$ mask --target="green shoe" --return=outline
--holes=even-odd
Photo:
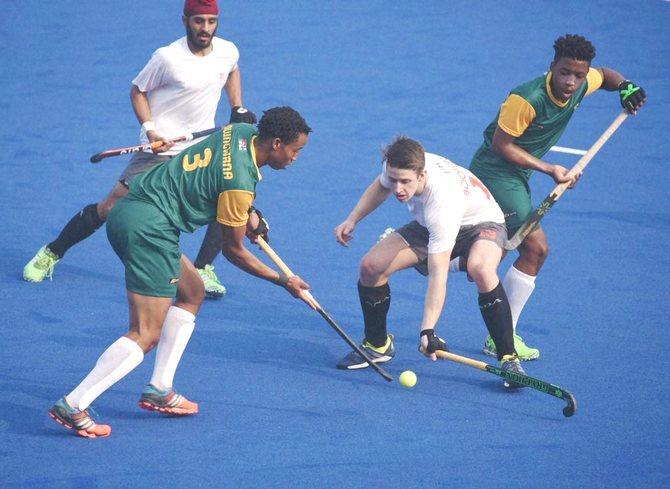
[[[540,355],[539,349],[528,347],[520,336],[514,333],[514,346],[520,360],[527,361],[538,359]],[[490,356],[497,357],[497,352],[495,344],[489,334],[486,339],[484,344],[483,353]]]
[[[59,258],[44,245],[37,253],[25,266],[23,272],[23,279],[30,282],[40,282],[47,278],[52,279],[53,272],[55,265],[59,262]]]
[[[214,267],[211,265],[207,265],[202,269],[197,269],[200,276],[204,282],[206,295],[208,297],[218,299],[224,296],[227,291],[225,287],[219,281],[214,271]]]

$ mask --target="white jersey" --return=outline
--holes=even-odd
[[[233,43],[216,37],[212,39],[212,51],[205,56],[195,56],[188,47],[187,38],[183,37],[169,45],[156,50],[148,63],[132,82],[141,92],[146,92],[153,121],[159,134],[167,139],[214,127],[216,110],[220,99],[221,93],[230,73],[236,69],[239,57],[239,51]],[[166,154],[175,155],[196,141],[176,143]],[[140,134],[141,143],[149,142],[143,129]]]
[[[425,168],[427,175],[426,186],[420,195],[414,195],[407,203],[410,212],[417,222],[428,229],[429,234],[428,253],[433,254],[450,250],[454,247],[460,228],[486,222],[494,222],[504,224],[504,215],[487,188],[469,171],[438,155],[425,152]],[[387,189],[391,188],[384,163],[380,181],[381,185]]]

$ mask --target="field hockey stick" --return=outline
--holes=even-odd
[[[90,163],[97,163],[105,158],[140,152],[140,151],[153,150],[164,144],[164,141],[158,141],[151,143],[121,148],[107,150],[97,153],[90,157]],[[220,127],[213,128],[180,136],[169,140],[169,141],[174,143],[188,141],[209,135],[221,129]]]
[[[570,392],[556,385],[525,375],[505,370],[488,364],[484,362],[465,357],[445,351],[437,350],[435,353],[440,359],[452,361],[473,367],[500,377],[504,379],[539,391],[561,399],[567,402],[567,406],[563,407],[563,416],[570,417],[576,412],[576,399]]]
[[[366,353],[362,350],[358,344],[354,342],[334,320],[321,306],[314,298],[309,291],[302,291],[305,295],[314,300],[317,306],[317,311],[323,318],[338,334],[353,350],[366,360],[368,364],[386,380],[390,382],[394,379],[390,374],[373,362]],[[257,242],[262,249],[277,266],[285,276],[290,277],[295,275],[263,238],[259,236]]]
[[[570,185],[567,181],[557,185],[552,191],[533,212],[530,216],[507,242],[505,246],[505,250],[512,250],[518,247],[523,241],[535,228],[540,221],[549,211],[554,204],[562,195]],[[579,160],[569,173],[574,174],[580,174],[595,155],[608,140],[624,121],[628,116],[628,112],[622,111],[599,138]]]

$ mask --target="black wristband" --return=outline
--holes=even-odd
[[[267,242],[269,242],[269,238],[268,234],[270,229],[270,227],[267,221],[263,216],[262,212],[255,207],[251,206],[248,212],[250,214],[255,211],[259,219],[259,223],[257,227],[252,232],[257,235],[262,237]]]
[[[256,124],[257,120],[256,115],[252,112],[245,108],[241,106],[235,106],[231,108],[230,123],[243,123]]]

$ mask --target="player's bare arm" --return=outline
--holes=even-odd
[[[553,178],[556,183],[570,182],[571,187],[575,184],[580,175],[570,175],[568,169],[562,166],[548,163],[532,155],[519,146],[514,142],[515,137],[506,132],[498,126],[495,130],[492,143],[493,151],[499,155],[507,161],[520,167],[535,170],[544,173]]]
[[[347,218],[339,225],[335,228],[334,232],[337,242],[344,246],[348,246],[348,242],[353,238],[353,231],[357,223],[372,212],[384,202],[391,192],[382,186],[379,181],[378,176],[367,189],[361,197],[356,205]]]
[[[429,271],[427,289],[425,298],[423,316],[420,329],[421,331],[434,329],[442,312],[446,298],[448,270],[451,256],[451,250],[447,251],[428,255],[428,269]],[[428,344],[428,340],[426,336],[421,336],[421,350],[423,354],[435,362],[437,358],[434,352],[428,353],[426,349]]]
[[[152,125],[151,118],[151,111],[146,93],[139,90],[137,86],[133,84],[131,87],[130,95],[132,106],[138,121],[146,130],[146,134],[149,141],[152,143],[156,141],[164,141],[164,144],[159,147],[154,149],[154,153],[159,153],[167,151],[175,144],[167,140],[163,139],[155,129],[151,129]]]
[[[228,100],[231,108],[234,107],[243,105],[242,100],[241,75],[239,67],[229,73],[228,78],[224,87],[227,94]]]
[[[243,106],[242,97],[241,73],[239,67],[238,67],[229,73],[228,78],[224,86],[231,109],[230,123],[237,123],[241,122],[245,123],[256,124],[257,120],[256,115]]]

